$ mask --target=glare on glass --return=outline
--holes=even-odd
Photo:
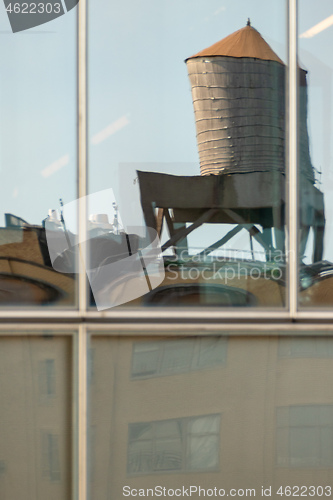
[[[198,0],[181,4],[157,4],[150,0],[143,6],[134,6],[126,2],[116,6],[97,0],[93,7],[88,5],[89,81],[89,194],[110,187],[114,189],[124,225],[144,225],[155,230],[160,238],[165,277],[154,289],[126,303],[131,307],[195,307],[199,306],[232,307],[281,307],[285,306],[286,268],[285,250],[286,202],[285,189],[287,124],[286,97],[286,68],[287,60],[286,37],[286,3],[273,0],[256,2],[240,0],[227,6],[216,0],[208,5]],[[113,60],[105,68],[104,60]]]

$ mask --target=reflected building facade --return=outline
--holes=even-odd
[[[162,485],[168,489],[197,486],[207,489],[217,487],[227,490],[253,488],[260,497],[261,487],[272,487],[272,498],[279,498],[276,492],[280,486],[329,486],[333,465],[333,393],[329,381],[333,373],[333,344],[331,338],[323,337],[207,337],[149,340],[107,339],[96,336],[92,338],[94,366],[90,389],[92,414],[91,453],[91,494],[93,498],[105,499],[122,497],[124,486],[138,490]],[[107,389],[104,381],[109,381]]]
[[[15,336],[1,338],[0,361],[0,380],[1,394],[0,419],[2,426],[0,436],[0,495],[3,500],[48,498],[54,500],[71,498],[72,464],[72,423],[71,402],[73,396],[71,370],[72,353],[70,337],[60,336],[56,337],[46,331],[44,337],[26,337]]]
[[[91,498],[105,500],[122,497],[125,486],[131,489],[147,489],[161,486],[170,489],[195,486],[207,489],[254,489],[258,497],[262,486],[272,487],[272,498],[278,498],[276,492],[280,486],[329,487],[333,466],[333,393],[330,382],[333,372],[333,340],[328,337],[207,336],[203,337],[141,339],[99,336],[97,332],[92,336],[89,360],[90,423],[89,428],[89,485]],[[37,339],[7,338],[1,351],[1,371],[2,403],[0,411],[4,429],[1,434],[0,489],[3,499],[22,498],[71,498],[71,465],[72,431],[70,369],[72,355],[69,340],[47,336]]]

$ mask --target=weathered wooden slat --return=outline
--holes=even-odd
[[[195,116],[201,175],[224,173],[275,171],[284,173],[286,164],[285,153],[286,120],[285,115],[285,65],[275,60],[263,60],[246,57],[235,58],[216,56],[195,57],[187,60],[188,72],[192,88],[192,94]],[[301,69],[300,106],[300,171],[309,181],[314,182],[314,173],[309,152],[309,140],[307,130],[307,98],[305,72]],[[217,152],[219,157],[223,158],[223,162],[210,161],[212,151]],[[244,158],[248,159],[245,166]]]
[[[156,204],[156,207],[165,208],[195,209],[216,207],[221,208],[260,208],[278,206],[285,201],[285,176],[276,172],[254,172],[250,174],[235,174],[219,176],[177,176],[152,172],[137,171],[140,186],[142,206]],[[156,227],[156,221],[154,225],[149,227]]]

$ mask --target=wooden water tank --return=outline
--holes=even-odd
[[[257,171],[270,171],[285,172],[286,114],[285,65],[255,29],[248,22],[247,26],[186,60],[192,91],[201,175],[237,173],[247,173]],[[301,170],[313,183],[313,169],[310,158],[306,119],[307,113],[305,72],[301,70],[303,86],[300,93],[303,123],[300,136]]]

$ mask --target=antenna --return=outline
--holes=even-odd
[[[114,219],[113,223],[115,230],[115,234],[118,235],[119,233],[119,228],[118,211],[118,206],[115,201],[114,203],[113,201],[112,205],[114,210]]]
[[[72,246],[67,230],[65,222],[63,215],[63,206],[64,206],[62,198],[59,199],[59,200],[61,207],[60,216],[64,231],[67,243],[69,248],[72,248]]]

